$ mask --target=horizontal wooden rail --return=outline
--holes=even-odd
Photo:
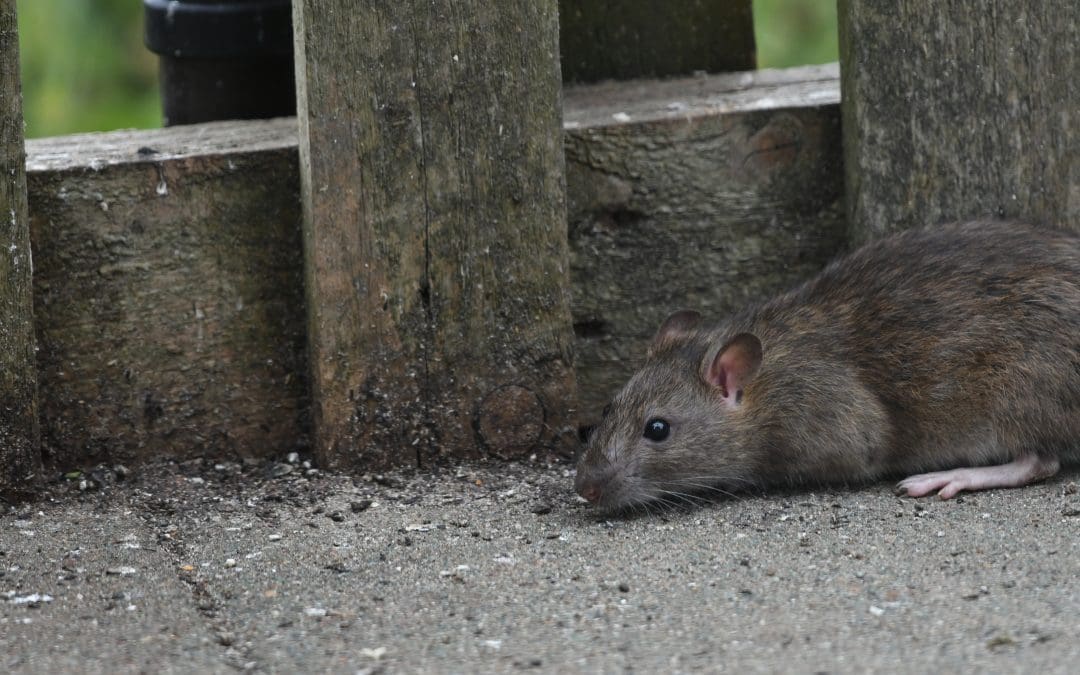
[[[95,134],[27,141],[28,185],[35,279],[34,296],[39,352],[42,433],[46,459],[56,468],[104,460],[126,461],[206,455],[271,456],[309,443],[296,119],[291,119],[220,123],[148,131]],[[564,105],[573,306],[583,421],[587,423],[642,354],[644,341],[671,307],[692,306],[717,314],[811,274],[845,244],[838,118],[839,84],[835,66],[587,86],[566,89]]]
[[[34,300],[38,335],[43,448],[47,461],[59,467],[108,459],[114,461],[202,455],[271,455],[306,443],[307,395],[304,358],[304,317],[295,119],[266,122],[222,123],[140,132],[121,132],[48,139],[28,142],[28,184],[35,269]]]

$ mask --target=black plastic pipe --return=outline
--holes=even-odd
[[[160,76],[165,126],[229,119],[258,119],[296,114],[291,11],[290,0],[143,0],[145,12],[145,45],[160,56]]]

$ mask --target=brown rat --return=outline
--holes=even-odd
[[[619,509],[651,502],[689,502],[699,494],[765,486],[865,482],[888,476],[932,471],[902,480],[898,490],[914,497],[936,492],[946,500],[960,491],[1023,485],[1055,474],[1061,461],[1080,461],[1080,239],[1074,234],[1016,223],[982,221],[908,231],[870,244],[830,264],[821,274],[794,290],[705,328],[695,312],[672,313],[655,335],[645,363],[615,397],[591,435],[577,469],[576,490],[602,508]]]

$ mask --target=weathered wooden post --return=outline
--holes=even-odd
[[[33,491],[40,479],[41,467],[36,392],[35,342],[32,314],[32,266],[28,225],[24,143],[15,0],[0,0],[0,223],[0,300],[0,494],[25,494]]]
[[[316,454],[327,465],[362,467],[422,462],[442,453],[459,457],[526,455],[550,449],[573,437],[575,385],[571,364],[572,332],[569,311],[556,0],[401,2],[397,0],[297,0],[294,4],[306,275]]]
[[[993,0],[981,3],[949,0],[929,4],[888,0],[839,0],[842,101],[848,215],[857,241],[914,225],[979,216],[1022,217],[1080,229],[1080,4],[1072,0],[1048,0],[1036,3]]]

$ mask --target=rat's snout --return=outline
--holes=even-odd
[[[585,499],[592,503],[596,503],[600,500],[604,493],[604,485],[607,481],[608,477],[605,472],[599,472],[580,466],[579,465],[575,479],[575,489],[577,493]]]
[[[577,486],[577,492],[584,498],[590,502],[594,503],[598,501],[602,494],[601,486],[594,482],[587,481]]]

